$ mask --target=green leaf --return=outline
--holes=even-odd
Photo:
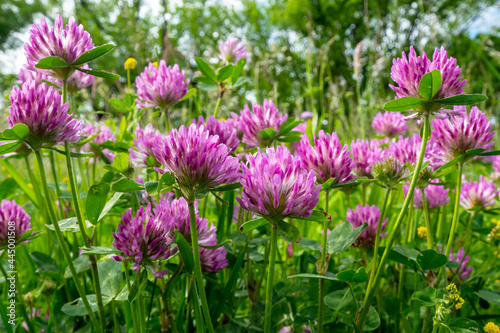
[[[389,259],[408,266],[415,268],[417,265],[416,259],[419,254],[418,250],[413,249],[406,245],[402,246],[396,245],[389,253]],[[380,257],[384,255],[385,247],[380,246],[378,252]]]
[[[424,99],[413,97],[402,97],[397,99],[390,101],[385,104],[383,108],[387,111],[406,111],[414,109],[428,102]]]
[[[35,205],[35,206],[40,207],[37,198],[33,189],[29,187],[28,183],[25,176],[20,174],[16,167],[13,166],[8,160],[4,158],[0,158],[0,164],[5,168],[7,172],[16,182],[26,195]]]
[[[285,134],[296,128],[298,125],[302,124],[302,121],[298,120],[295,120],[295,118],[288,118],[284,124],[280,126],[279,130],[277,135],[280,136]]]
[[[79,274],[84,272],[90,269],[90,261],[88,256],[80,256],[73,260],[73,264],[77,273]],[[64,275],[65,280],[66,279],[71,279],[72,277],[71,271],[70,271],[69,267],[66,267]]]
[[[155,181],[146,181],[144,185],[146,190],[150,195],[153,194],[157,194],[157,191],[159,182]]]
[[[147,285],[148,280],[147,277],[147,269],[143,269],[136,277],[133,284],[130,289],[130,291],[128,297],[128,301],[131,303],[135,300],[142,294],[145,289]]]
[[[481,156],[496,156],[500,155],[500,150],[493,150],[495,151],[490,151],[479,154]]]
[[[205,76],[198,76],[193,78],[193,81],[202,83],[203,84],[212,86],[212,85],[216,87],[217,89],[216,83],[217,85],[217,82],[210,78]],[[206,90],[201,87],[200,86],[200,90]]]
[[[98,272],[99,276],[102,295],[104,295],[114,299],[119,294],[122,289],[121,287],[122,275],[122,264],[114,259],[110,258],[108,259],[97,263]]]
[[[324,301],[327,306],[331,309],[335,311],[335,310],[339,310],[341,309],[350,303],[354,301],[353,300],[351,293],[349,293],[347,289],[343,289],[341,290],[337,290],[325,296]]]
[[[419,253],[417,257],[417,261],[420,267],[424,270],[431,270],[444,266],[448,262],[447,258],[444,254],[438,253],[434,250],[430,249],[429,250],[425,250]]]
[[[459,317],[461,318],[455,318],[450,322],[449,327],[452,333],[474,333],[479,332],[479,327],[477,322],[473,320],[463,317]]]
[[[201,73],[206,77],[211,79],[215,82],[217,82],[217,76],[213,68],[206,62],[202,59],[198,57],[195,57],[195,60]]]
[[[240,231],[244,233],[251,231],[267,223],[268,221],[264,218],[261,217],[244,223],[240,226]]]
[[[36,68],[43,69],[56,69],[69,68],[69,66],[67,62],[61,58],[56,56],[51,56],[44,58],[39,60],[39,61],[35,66]]]
[[[71,64],[71,66],[79,66],[98,58],[104,55],[112,50],[115,46],[111,44],[106,44],[99,46],[92,49],[84,53]]]
[[[436,290],[432,287],[428,287],[423,291],[418,291],[413,294],[411,298],[411,300],[417,300],[421,302],[423,306],[434,306],[436,302],[435,301],[435,294]]]
[[[328,235],[327,242],[327,247],[328,253],[332,254],[336,254],[340,253],[344,251],[353,243],[354,243],[361,233],[369,226],[365,223],[359,227],[353,230],[352,226],[350,222],[345,222],[335,227],[333,231]]]
[[[168,186],[171,186],[175,184],[175,178],[172,172],[168,172],[168,171],[161,176],[160,180],[160,184]]]
[[[487,100],[487,96],[479,94],[460,94],[462,95],[457,95],[450,97],[433,101],[433,102],[442,104],[447,105],[472,105],[477,104],[486,100]]]
[[[110,185],[106,183],[99,183],[101,184],[92,185],[89,189],[86,200],[86,212],[88,220],[95,226],[99,220],[99,217],[105,206],[108,194],[110,190]]]
[[[116,192],[106,204],[103,209],[98,219],[98,221],[99,221],[104,218],[111,209],[120,198],[122,195],[122,193],[118,192]]]
[[[21,141],[13,141],[15,142],[3,143],[5,144],[0,144],[0,155],[7,154],[13,152],[20,147],[23,142]]]
[[[483,289],[475,293],[476,295],[481,298],[496,305],[500,305],[500,293],[496,291],[487,289]]]
[[[91,70],[80,68],[76,68],[77,70],[91,75],[108,79],[120,79],[120,76],[116,74],[111,73],[99,70]]]
[[[364,332],[368,332],[376,330],[380,325],[380,317],[378,313],[374,307],[370,306],[367,316],[365,320],[365,324],[363,327],[362,331]]]
[[[118,171],[124,173],[128,170],[129,166],[129,155],[125,153],[118,153],[113,159],[113,161],[112,166]]]
[[[435,173],[438,174],[444,170],[454,165],[464,158],[466,154],[462,154],[464,155],[461,155],[448,162],[437,169]]]
[[[64,219],[57,222],[59,226],[61,231],[64,232],[68,231],[69,232],[80,232],[78,221],[76,217],[72,217],[70,218]],[[85,223],[85,227],[88,228],[92,226],[90,222],[86,220]],[[46,227],[51,230],[55,230],[53,225],[46,224]]]
[[[136,105],[136,98],[138,98],[139,97],[135,94],[130,93],[126,93],[123,97],[123,101],[124,101],[126,106],[131,109],[132,108]],[[189,91],[188,92],[189,94]]]
[[[368,279],[368,275],[364,267],[360,267],[356,272],[352,269],[347,269],[338,273],[336,276],[338,280],[345,282],[352,283],[350,282],[357,283],[362,283],[367,281]]]
[[[229,64],[223,67],[218,70],[217,79],[218,82],[222,82],[230,78],[233,72],[234,68],[235,67],[231,64]]]
[[[88,247],[81,247],[80,249],[82,250],[81,254],[86,255],[112,255],[121,253],[122,252],[116,249],[117,248],[98,246],[92,246]]]
[[[481,148],[477,148],[475,149],[470,149],[466,151],[466,154],[469,156],[475,156],[480,154],[486,150]]]
[[[64,304],[61,309],[64,313],[70,316],[84,316],[88,315],[87,310],[81,298],[79,298],[71,302]],[[92,312],[97,312],[98,308],[97,299],[95,294],[85,295],[90,305]],[[103,296],[102,298],[104,307],[112,300],[108,296]]]
[[[200,247],[210,249],[214,249],[222,247],[228,245],[232,243],[232,242],[233,241],[228,239],[221,243],[219,243],[215,245],[199,245]]]
[[[241,58],[234,67],[231,78],[231,82],[235,83],[239,78],[243,70],[244,66],[246,63],[246,58]]]
[[[184,101],[195,95],[196,95],[197,91],[196,87],[191,89],[187,90],[189,91],[178,101],[180,102]]]
[[[12,128],[4,130],[2,133],[2,136],[7,139],[18,140],[23,140],[28,137],[29,133],[29,129],[27,125],[23,124],[17,124],[12,127]]]
[[[298,243],[300,246],[306,249],[314,251],[320,251],[321,249],[321,244],[313,239],[301,238],[301,239]]]
[[[84,153],[72,152],[71,150],[70,155],[72,157],[77,158],[81,158],[90,157],[94,156],[94,153]],[[65,151],[52,147],[51,149],[62,155],[66,156],[66,151]]]
[[[117,98],[113,98],[108,100],[108,104],[110,105],[120,112],[122,112],[123,113],[128,111],[128,108],[126,104],[123,100]]]
[[[332,274],[333,273],[327,272],[327,274],[325,275],[314,274],[306,273],[289,276],[287,277],[288,279],[303,278],[309,278],[322,279],[334,281],[338,281],[337,277]]]
[[[278,220],[277,223],[278,230],[278,234],[286,241],[288,242],[295,243],[299,241],[300,239],[300,233],[298,229],[294,226],[293,225],[282,220]]]
[[[441,73],[438,69],[434,69],[433,71],[425,74],[422,78],[419,85],[419,94],[424,98],[429,101],[433,98],[438,91],[442,83],[442,78]]]
[[[237,183],[228,184],[219,186],[213,189],[211,190],[215,192],[224,191],[229,191],[240,188],[242,187],[241,183],[237,182]]]
[[[116,192],[133,192],[141,190],[144,190],[144,187],[140,184],[131,179],[127,178],[122,178],[114,183],[112,186],[112,190]]]
[[[272,139],[276,137],[276,131],[272,128],[266,128],[266,129],[259,131],[259,137],[261,137],[263,139]]]
[[[194,260],[193,253],[191,247],[186,240],[182,234],[181,234],[176,230],[174,230],[175,234],[176,243],[185,266],[189,273],[192,273],[194,270]]]
[[[331,216],[326,213],[326,212],[318,210],[313,210],[311,216],[307,217],[294,216],[290,216],[290,218],[296,219],[300,220],[313,221],[321,223],[329,222],[331,218]]]

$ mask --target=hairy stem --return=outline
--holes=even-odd
[[[269,262],[267,282],[266,289],[265,314],[265,320],[264,333],[271,333],[271,324],[272,304],[273,286],[275,265],[275,261],[277,249],[277,238],[278,234],[276,225],[271,228],[270,251],[270,257]]]

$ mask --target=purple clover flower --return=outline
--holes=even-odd
[[[135,146],[137,150],[129,147],[129,159],[131,163],[134,167],[148,167],[159,166],[159,163],[156,159],[153,152],[153,147],[157,138],[160,139],[164,136],[157,130],[153,128],[152,124],[147,124],[143,130],[138,123],[135,132],[135,137],[133,141]]]
[[[154,261],[168,259],[172,253],[171,248],[171,244],[173,243],[171,231],[167,224],[163,223],[151,213],[151,203],[146,208],[142,207],[138,210],[135,217],[132,216],[132,210],[128,209],[122,216],[122,223],[119,224],[117,233],[113,233],[114,240],[112,245],[123,254],[112,257],[118,261],[127,261],[134,264],[131,268],[134,272],[139,272],[141,266],[148,267],[156,278],[162,278],[169,270],[158,270],[162,267]]]
[[[42,73],[62,80],[67,79],[71,73],[66,70],[40,70],[34,66],[42,59],[51,56],[56,56],[61,58],[69,64],[71,64],[83,54],[94,47],[90,34],[84,30],[83,25],[77,25],[76,21],[74,17],[70,17],[68,23],[64,29],[62,16],[57,14],[53,27],[49,29],[44,17],[39,25],[33,24],[30,30],[30,35],[28,43],[24,46],[27,63],[26,68],[30,70]]]
[[[23,208],[16,203],[15,200],[10,201],[8,200],[2,200],[0,204],[0,248],[8,245],[9,234],[12,230],[9,228],[14,228],[15,236],[14,236],[16,241],[20,239],[30,228],[31,230],[30,216],[25,212]]]
[[[402,133],[407,130],[408,127],[406,123],[405,118],[401,113],[397,112],[379,112],[374,118],[372,123],[372,127],[377,131],[377,135],[391,138]]]
[[[171,201],[167,200],[161,200],[159,204],[156,207],[154,211],[156,218],[163,224],[173,233],[174,229],[184,236],[187,242],[191,244],[191,232],[189,210],[187,201],[182,197]],[[201,245],[215,245],[210,243],[217,241],[216,236],[216,228],[213,224],[209,225],[209,220],[199,217],[197,209],[195,210],[198,239],[198,243]]]
[[[179,130],[174,129],[166,136],[162,138],[156,138],[153,148],[154,157],[169,171],[173,173],[186,199],[190,202],[194,202],[194,193],[203,194],[212,189],[220,185],[233,183],[239,180],[239,162],[237,158],[229,155],[229,150],[226,145],[219,143],[219,137],[211,135],[204,127],[192,123],[189,127],[181,126]]]
[[[205,129],[212,135],[217,135],[219,138],[219,142],[225,144],[228,148],[230,154],[234,153],[238,147],[240,140],[238,139],[236,127],[233,119],[229,119],[225,120],[221,119],[217,119],[211,115],[205,123],[203,116],[199,116],[198,121],[198,126],[205,126]]]
[[[272,101],[265,99],[262,106],[257,104],[252,104],[252,111],[250,111],[249,106],[245,105],[239,117],[236,114],[232,113],[233,119],[238,119],[241,130],[243,133],[243,137],[242,141],[248,145],[248,147],[259,147],[264,148],[270,143],[268,139],[263,139],[259,136],[259,132],[267,128],[271,128],[278,132],[281,125],[285,123],[287,119],[287,115],[282,115],[275,106]]]
[[[239,60],[243,58],[247,58],[247,51],[244,43],[239,41],[237,38],[230,38],[220,44],[219,47],[220,52],[219,57],[220,59],[229,63],[236,64]]]
[[[360,177],[364,177],[373,178],[371,173],[371,169],[374,164],[382,159],[383,155],[383,150],[380,148],[378,140],[364,140],[358,139],[351,142],[351,152],[352,158],[354,165],[353,170],[356,175]]]
[[[488,181],[481,176],[480,177],[478,182],[465,182],[463,183],[460,195],[460,203],[464,208],[469,210],[475,208],[479,207],[483,209],[495,204],[495,199],[498,195],[500,193],[497,189],[494,183]]]
[[[309,111],[305,111],[301,113],[300,116],[301,119],[307,121],[307,120],[312,118],[314,114],[312,113],[314,112]]]
[[[451,249],[450,254],[448,260],[450,261],[454,261],[458,263],[459,263],[459,267],[453,270],[457,275],[460,280],[462,282],[468,279],[468,278],[474,270],[472,267],[467,265],[469,261],[470,257],[469,255],[465,256],[465,252],[463,247],[461,247],[461,249],[457,252],[456,257],[453,254],[453,249]]]
[[[30,81],[23,84],[22,88],[13,87],[10,97],[10,115],[6,117],[8,122],[11,127],[17,124],[24,124],[28,126],[30,135],[37,140],[52,145],[62,141],[77,142],[80,138],[81,122],[73,117],[73,114],[68,114],[69,107],[68,103],[62,104],[60,94],[50,86],[43,82],[37,86],[35,81]],[[34,148],[39,149],[39,143],[29,142]]]
[[[406,137],[400,136],[396,142],[390,142],[388,148],[384,152],[385,156],[391,156],[400,161],[403,165],[416,163],[420,152],[421,143],[421,139],[418,133],[416,133],[411,137]],[[444,163],[437,157],[438,149],[436,141],[431,139],[427,143],[426,150],[424,158],[424,162],[430,161],[429,167],[436,168]]]
[[[445,187],[441,185],[431,185],[433,183],[439,183],[439,179],[434,179],[430,181],[430,185],[425,188],[424,191],[427,205],[428,209],[432,209],[437,208],[444,206],[449,203],[449,199],[448,195],[449,189],[445,189]],[[414,192],[414,209],[423,209],[423,206],[421,189],[416,188]],[[410,185],[403,185],[403,189],[406,197],[408,192]]]
[[[157,68],[152,62],[144,70],[136,79],[136,84],[138,97],[137,102],[137,108],[160,107],[164,109],[168,109],[179,101],[187,93],[189,80],[185,80],[185,76],[184,71],[180,71],[178,65],[171,66],[167,66],[164,60],[161,60]]]
[[[397,98],[410,96],[420,98],[418,90],[420,81],[424,75],[436,69],[440,70],[442,78],[442,83],[440,88],[433,99],[441,99],[464,93],[463,87],[467,81],[460,78],[461,70],[457,63],[456,59],[449,57],[443,46],[441,49],[436,48],[432,60],[428,59],[424,51],[422,56],[417,56],[413,47],[410,47],[410,52],[407,59],[405,52],[402,53],[402,58],[394,59],[391,71],[391,78],[396,82],[397,86],[390,84],[390,88],[396,92]],[[455,114],[453,110],[443,110],[439,109],[432,112],[439,117],[444,117],[448,114]],[[407,118],[417,117],[421,115],[418,112]]]
[[[191,232],[189,210],[187,201],[182,197],[171,201],[165,200],[161,200],[154,211],[156,218],[169,229],[173,233],[174,229],[184,236],[187,242],[191,243]],[[217,272],[224,268],[228,265],[226,257],[227,252],[224,247],[211,249],[200,247],[200,254],[202,270],[209,272]],[[214,225],[209,225],[208,219],[200,218],[196,209],[195,210],[198,239],[198,243],[203,246],[212,246],[217,244],[216,229]]]
[[[375,243],[377,227],[379,222],[380,217],[380,213],[379,209],[375,206],[364,205],[357,205],[355,210],[349,208],[346,215],[346,220],[350,222],[354,228],[360,227],[363,223],[367,223],[368,227],[365,229],[354,243],[353,246],[356,247],[364,247],[373,248]],[[381,232],[383,231],[385,230],[385,226],[388,220],[386,217],[383,221],[381,228]],[[380,236],[382,238],[386,237],[386,233],[383,234],[381,233]]]
[[[418,90],[421,78],[426,74],[435,69],[440,70],[442,77],[442,83],[440,88],[434,98],[440,99],[464,93],[463,87],[467,81],[460,79],[461,70],[457,63],[456,59],[449,57],[443,46],[441,49],[436,48],[434,52],[432,62],[423,51],[422,56],[417,56],[413,47],[410,47],[410,52],[407,59],[405,52],[402,53],[402,58],[393,59],[393,65],[391,69],[391,77],[398,86],[389,85],[391,89],[395,91],[398,98],[408,96],[420,98]]]
[[[437,119],[432,122],[433,128],[431,137],[436,143],[440,150],[439,156],[446,162],[450,161],[459,156],[465,154],[467,150],[479,148],[487,150],[491,148],[494,144],[493,139],[495,132],[491,130],[491,124],[488,120],[485,114],[476,107],[472,107],[471,111],[469,115],[465,114],[461,117],[451,117],[451,119]]]
[[[342,146],[335,132],[331,134],[326,134],[321,129],[318,136],[314,135],[314,146],[312,146],[307,136],[303,136],[298,149],[297,153],[302,160],[304,167],[308,170],[313,171],[319,184],[322,184],[331,178],[334,178],[334,184],[343,184],[351,181],[354,177],[351,173],[354,166],[353,161],[348,150],[347,145]]]
[[[105,125],[99,125],[90,124],[83,126],[81,133],[82,136],[89,137],[95,134],[99,134],[91,141],[98,145],[108,141],[116,141],[116,137],[109,127]],[[113,160],[115,155],[116,154],[108,149],[103,149],[102,153],[107,159],[111,164]],[[95,151],[90,144],[91,143],[87,143],[80,149],[84,152],[89,152],[94,151],[94,153],[99,154],[99,151]]]
[[[303,168],[301,158],[292,155],[285,147],[278,146],[277,148],[267,148],[264,153],[259,149],[257,153],[247,155],[247,163],[242,165],[242,172],[241,182],[244,187],[240,198],[235,198],[243,208],[250,211],[269,218],[282,218],[288,216],[310,216],[318,200],[321,186],[315,187],[315,179],[313,171],[308,172]]]
[[[35,81],[37,85],[41,84],[44,80],[48,81],[52,81],[53,79],[46,75],[39,72],[32,71],[25,68],[21,68],[18,75],[18,83],[22,86],[25,82],[34,81]]]

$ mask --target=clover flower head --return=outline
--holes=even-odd
[[[219,52],[220,50],[219,58],[224,61],[228,63],[236,64],[240,59],[248,57],[246,47],[244,43],[239,41],[237,38],[230,38],[223,42],[219,46]]]
[[[210,116],[205,122],[203,116],[199,116],[198,121],[198,126],[204,125],[206,130],[212,135],[217,135],[219,138],[219,142],[227,146],[230,154],[234,153],[238,147],[240,140],[238,139],[236,126],[233,119],[229,119],[225,120],[221,119],[217,119],[213,116]]]
[[[461,249],[457,251],[456,256],[454,256],[453,251],[453,249],[451,249],[450,254],[448,260],[457,262],[459,265],[459,267],[455,269],[451,269],[456,273],[460,280],[460,281],[464,281],[468,279],[468,278],[474,270],[475,269],[470,266],[468,266],[468,264],[470,257],[469,255],[465,256],[465,251],[463,247]]]
[[[69,104],[67,103],[63,104],[59,93],[50,86],[43,82],[37,85],[35,81],[29,81],[24,83],[21,89],[14,86],[9,98],[11,103],[10,110],[10,115],[6,117],[8,122],[11,127],[17,124],[24,124],[28,126],[30,136],[39,141],[51,145],[64,141],[77,142],[80,138],[81,122],[73,117],[73,114],[68,114]],[[30,141],[30,145],[35,144]]]
[[[229,155],[229,148],[224,144],[220,144],[218,135],[210,135],[203,125],[199,126],[192,124],[189,127],[181,126],[180,129],[173,129],[167,136],[160,138],[156,138],[153,148],[154,157],[169,171],[173,173],[184,195],[188,201],[194,201],[194,194],[206,193],[217,186],[236,182],[240,179],[239,170],[239,162],[237,158]]]
[[[244,209],[269,218],[282,218],[288,216],[310,216],[318,201],[320,186],[316,187],[314,173],[303,168],[301,159],[297,156],[293,156],[285,147],[278,146],[277,148],[267,148],[264,152],[259,149],[257,153],[248,155],[246,164],[242,164],[242,176],[240,181],[243,186],[241,198],[235,198]]]
[[[164,109],[168,109],[179,101],[187,93],[189,80],[185,80],[185,72],[180,70],[178,65],[171,66],[167,66],[164,60],[161,60],[157,67],[151,62],[140,75],[136,78],[137,96],[138,94],[137,105],[138,108],[160,107]]]
[[[366,247],[371,248],[375,245],[377,227],[379,222],[380,216],[380,210],[376,206],[362,205],[357,205],[355,210],[349,208],[346,215],[346,220],[350,222],[354,228],[360,227],[363,223],[367,223],[368,227],[365,229],[354,243],[353,246],[358,247]],[[382,222],[381,231],[384,231],[388,219],[384,219]],[[381,239],[382,238],[386,237],[386,233],[380,235]]]
[[[136,149],[132,148],[129,148],[129,159],[131,163],[134,167],[147,167],[158,166],[159,164],[156,159],[153,152],[153,148],[158,137],[160,139],[164,136],[150,124],[147,124],[143,130],[138,123],[135,132],[135,137],[133,141]]]
[[[167,225],[157,218],[151,212],[151,203],[146,208],[142,207],[138,210],[135,217],[132,216],[132,210],[128,209],[122,216],[122,223],[119,224],[117,233],[113,233],[113,246],[123,253],[112,258],[118,261],[125,261],[133,263],[132,270],[139,272],[141,266],[149,268],[155,277],[161,277],[166,274],[169,270],[158,270],[162,267],[154,261],[168,259],[172,253],[171,246],[173,242],[171,233]]]
[[[51,56],[56,56],[61,58],[69,64],[71,64],[87,51],[91,50],[94,46],[90,34],[84,29],[82,25],[77,25],[76,21],[74,17],[70,17],[65,28],[62,17],[59,13],[56,17],[53,28],[49,28],[43,17],[40,24],[33,24],[29,32],[30,33],[29,40],[24,47],[27,60],[26,68],[30,70],[42,73],[62,80],[67,78],[72,73],[65,70],[44,70],[36,68],[35,65],[42,59]]]
[[[15,202],[15,200],[10,201],[8,200],[2,200],[0,203],[0,248],[8,245],[9,233],[13,231],[16,232],[14,236],[16,241],[20,239],[31,227],[31,222],[30,224],[31,217],[26,213],[24,209]]]
[[[321,184],[334,177],[334,184],[343,184],[351,181],[355,177],[350,173],[355,166],[348,150],[347,145],[342,146],[335,132],[331,134],[326,134],[321,129],[318,136],[314,135],[314,147],[306,136],[302,136],[297,153],[301,158],[306,169],[314,172],[317,182]]]
[[[243,139],[241,140],[249,146],[247,147],[259,147],[264,148],[270,144],[269,140],[260,137],[259,132],[264,129],[271,128],[278,132],[281,125],[285,123],[287,119],[287,115],[280,114],[279,111],[271,101],[265,99],[262,105],[254,104],[252,106],[252,111],[250,111],[249,106],[245,105],[239,117],[233,113],[232,114],[233,119],[238,119],[241,130],[243,134]]]
[[[351,153],[354,165],[353,169],[355,174],[360,177],[367,177],[372,178],[371,171],[372,166],[378,161],[382,159],[383,153],[378,140],[371,139],[373,140],[366,139],[366,140],[357,139],[351,143]]]
[[[472,107],[470,114],[464,114],[460,117],[452,117],[449,119],[437,119],[432,122],[433,130],[431,136],[440,149],[439,157],[446,162],[453,160],[455,158],[464,154],[469,150],[479,148],[487,150],[491,148],[494,143],[492,140],[495,134],[491,129],[491,124],[484,113],[480,111],[477,107]]]
[[[377,131],[377,135],[388,137],[392,138],[406,131],[408,127],[406,123],[405,118],[401,113],[397,112],[380,112],[375,116],[372,123],[372,127]]]
[[[495,199],[500,192],[496,187],[494,183],[488,181],[480,175],[479,181],[465,182],[463,183],[460,195],[460,204],[466,209],[473,209],[479,207],[482,209],[486,208],[495,204]]]
[[[433,185],[431,184],[439,183],[439,179],[432,179],[430,183],[424,190],[425,197],[428,209],[432,209],[437,208],[444,206],[449,203],[449,199],[448,195],[449,189],[445,189],[445,187],[441,185]],[[423,209],[422,193],[420,188],[416,188],[414,192],[413,204],[415,209]],[[403,185],[403,189],[406,197],[408,192],[410,185]]]

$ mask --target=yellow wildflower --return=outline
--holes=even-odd
[[[428,238],[427,237],[427,228],[423,226],[419,226],[421,227],[418,227],[417,232],[418,230],[418,237],[424,239]]]
[[[492,322],[490,322],[484,327],[484,331],[487,333],[500,333],[500,328]]]
[[[125,61],[124,68],[127,70],[131,70],[135,69],[136,65],[137,62],[135,58],[129,58]]]
[[[158,68],[158,64],[159,66],[158,62],[153,62],[153,65]]]

